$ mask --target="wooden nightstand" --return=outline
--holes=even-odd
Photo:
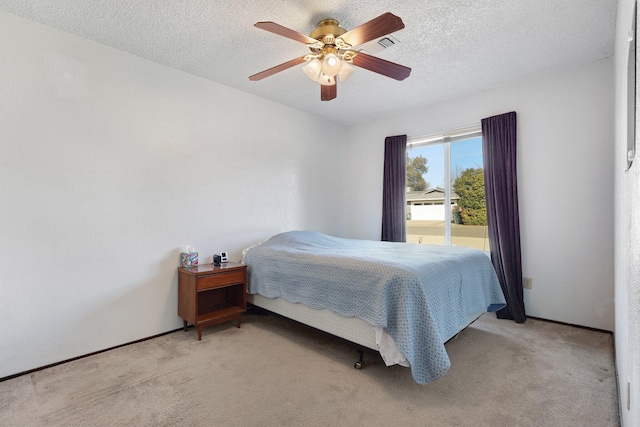
[[[191,323],[198,328],[198,340],[201,340],[203,327],[236,319],[238,328],[241,326],[241,314],[246,311],[246,266],[230,262],[217,266],[206,264],[188,268],[178,268],[178,292],[178,315],[183,318],[184,331],[187,331],[187,323]]]

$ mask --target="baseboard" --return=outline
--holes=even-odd
[[[90,353],[68,359],[29,370],[14,374],[4,377],[0,378],[0,382],[1,382],[46,369],[70,362],[88,357],[102,353],[119,348],[149,340],[169,334],[174,332],[183,330],[182,326],[181,328],[176,329],[144,338],[133,341],[108,348]]]
[[[531,319],[548,322],[562,325],[574,327],[592,331],[610,334],[614,335],[612,331],[611,331],[585,326],[573,324],[565,322],[536,317],[527,315],[526,317]]]
[[[619,422],[622,423],[623,417],[623,403],[620,397],[621,397],[620,380],[618,372],[617,362],[616,347],[616,337],[615,332],[612,332],[613,346],[613,350],[614,372],[615,376],[616,390],[618,398],[618,402]]]
[[[144,338],[97,351],[72,358],[32,369],[0,378],[0,382],[8,380],[63,364],[102,353],[126,346],[142,342],[169,334],[183,329],[182,327],[169,331]],[[572,324],[564,322],[530,316],[526,317],[536,320],[559,324],[580,328],[593,331],[611,334],[614,338],[614,366],[616,378],[617,380],[618,376],[615,354],[615,336],[612,331]],[[620,396],[619,381],[615,381],[618,388],[618,396]],[[256,310],[255,314],[259,314],[259,310]],[[193,326],[189,326],[190,329]]]

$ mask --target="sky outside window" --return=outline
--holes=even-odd
[[[452,162],[451,169],[452,179],[457,171],[460,172],[468,168],[483,168],[482,151],[482,138],[479,137],[451,143],[451,156]],[[430,188],[439,187],[444,187],[444,152],[442,148],[442,144],[434,144],[436,145],[425,146],[414,148],[409,148],[408,153],[409,157],[413,158],[421,155],[428,159],[428,172],[423,175],[425,180],[430,186]]]

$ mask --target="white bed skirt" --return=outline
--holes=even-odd
[[[247,294],[247,301],[252,304],[291,319],[379,352],[387,366],[395,365],[410,366],[406,358],[402,355],[391,336],[386,333],[382,327],[375,327],[356,317],[342,317],[328,310],[317,310],[300,303],[292,303],[280,298],[269,298],[256,294]],[[484,313],[483,311],[469,316],[468,322],[459,329],[462,330]]]

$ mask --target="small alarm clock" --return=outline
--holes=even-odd
[[[219,254],[214,254],[213,257],[213,264],[217,266],[219,266],[224,263],[228,263],[228,257],[227,252],[222,252]]]

